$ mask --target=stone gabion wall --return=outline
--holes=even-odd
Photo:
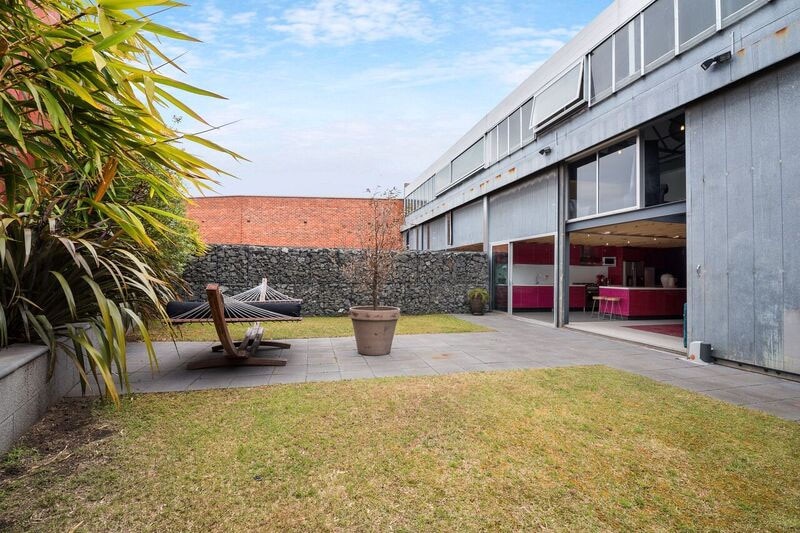
[[[368,290],[348,277],[346,267],[360,252],[356,250],[338,249],[267,247],[243,245],[213,245],[205,256],[193,260],[184,272],[184,278],[194,293],[186,298],[205,299],[205,285],[211,281],[227,286],[229,295],[254,287],[266,276],[271,286],[284,293],[304,300],[303,314],[317,316],[330,316],[346,313],[349,306],[369,304]],[[488,261],[487,254],[476,252],[418,251],[395,252],[395,269],[381,296],[382,304],[399,306],[404,314],[447,313],[462,313],[468,311],[466,296],[469,289],[475,287],[489,288]]]

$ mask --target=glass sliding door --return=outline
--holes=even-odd
[[[504,312],[508,310],[509,281],[508,262],[508,250],[509,246],[506,244],[492,246],[492,280],[493,290],[492,309]]]

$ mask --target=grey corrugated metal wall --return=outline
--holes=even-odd
[[[462,207],[453,210],[452,214],[453,236],[453,246],[455,247],[483,243],[483,205],[481,201],[477,201]]]
[[[489,241],[495,242],[555,232],[557,224],[557,198],[558,194],[557,169],[553,168],[539,174],[536,178],[502,191],[489,197]]]
[[[447,228],[445,216],[441,216],[429,222],[427,225],[429,229],[429,241],[427,249],[434,250],[442,250],[447,248]]]
[[[689,332],[691,340],[703,340],[712,344],[716,355],[727,359],[800,374],[800,61],[796,60],[687,109],[687,221],[688,225],[687,260],[689,267]]]

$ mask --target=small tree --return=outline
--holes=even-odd
[[[402,214],[394,201],[399,197],[399,189],[393,188],[384,190],[379,187],[374,190],[369,189],[365,192],[370,193],[370,200],[367,223],[363,227],[360,234],[361,250],[357,257],[351,262],[348,274],[358,284],[362,285],[369,295],[372,308],[377,310],[379,302],[379,296],[386,283],[394,271],[394,256],[399,246],[400,240],[399,228],[402,220]]]

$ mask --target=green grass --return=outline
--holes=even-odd
[[[539,530],[798,530],[800,522],[800,425],[604,367],[588,367],[273,386],[263,388],[136,396],[119,413],[100,407],[94,423],[110,429],[108,438],[71,447],[57,460],[42,458],[25,473],[0,482],[0,522],[14,530],[63,531],[75,528],[87,531],[405,530]]]
[[[272,339],[288,339],[334,337],[345,337],[353,335],[352,323],[349,317],[304,317],[302,321],[280,322],[264,322],[265,338]],[[438,314],[436,315],[417,315],[401,316],[397,326],[396,334],[451,333],[476,332],[492,331],[491,329],[463,320],[451,315]],[[185,324],[177,328],[178,340],[193,341],[214,341],[218,339],[212,322],[199,324]],[[149,331],[154,340],[166,341],[171,340],[168,329],[162,325],[153,325]],[[232,323],[228,326],[233,338],[242,338],[250,323]]]

